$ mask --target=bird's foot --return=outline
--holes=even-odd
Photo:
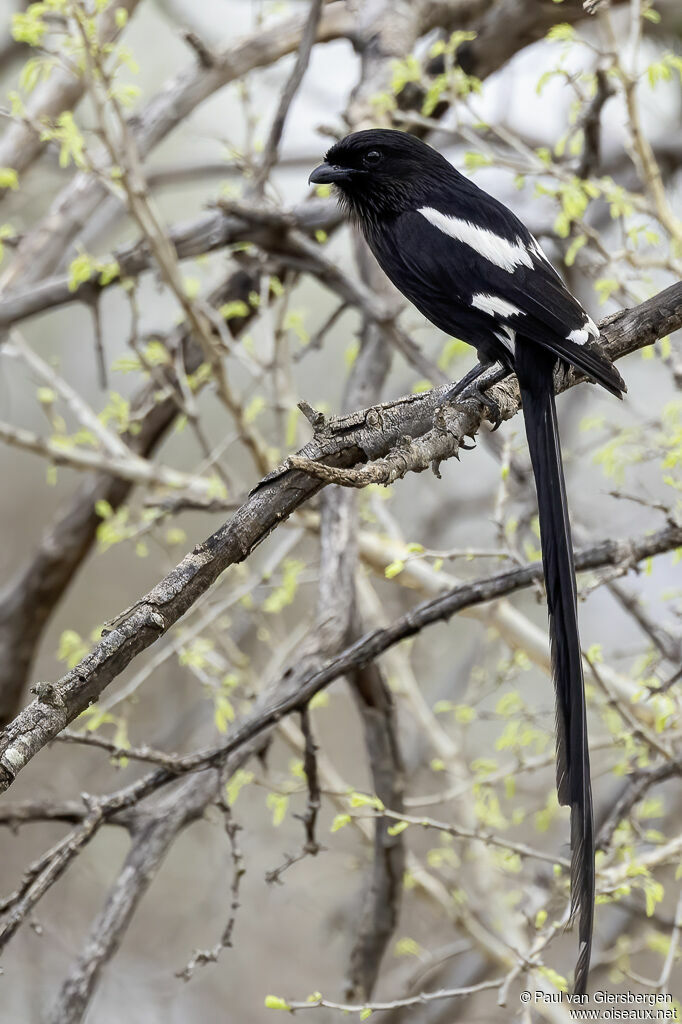
[[[492,424],[492,428],[493,432],[499,428],[502,422],[501,410],[497,401],[484,391],[481,390],[477,387],[473,387],[473,397],[478,400],[485,409],[488,415],[488,418]]]

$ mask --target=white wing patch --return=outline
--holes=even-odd
[[[585,345],[591,335],[594,339],[599,338],[599,330],[591,318],[586,317],[583,327],[572,330],[567,336],[567,340],[578,345]]]
[[[567,340],[578,345],[583,345],[588,341],[589,334],[586,328],[573,329],[567,336]]]
[[[542,249],[539,243],[535,237],[531,234],[531,242],[530,249],[537,258],[554,269],[550,261]]]
[[[509,302],[497,296],[484,293],[475,293],[471,299],[471,305],[476,308],[492,316],[497,315],[504,317],[519,315],[523,315],[523,311]]]
[[[524,265],[532,269],[533,265],[531,254],[520,239],[512,242],[487,229],[477,226],[470,221],[446,215],[435,209],[423,206],[417,211],[434,226],[454,239],[474,249],[478,254],[497,266],[512,273],[518,265]]]

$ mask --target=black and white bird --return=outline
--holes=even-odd
[[[557,363],[572,366],[619,398],[627,387],[599,346],[599,329],[568,290],[531,233],[510,210],[459,173],[440,153],[411,135],[398,131],[377,129],[353,133],[335,144],[310,176],[310,183],[332,184],[349,216],[360,227],[375,257],[393,284],[438,328],[474,346],[481,362],[447,396],[453,398],[487,366],[497,360],[517,375],[537,493],[556,700],[557,785],[559,802],[571,807],[571,916],[579,915],[579,949],[574,982],[575,992],[585,992],[591,952],[595,892],[593,817],[582,658],[578,628],[574,561],[555,405],[553,374]]]

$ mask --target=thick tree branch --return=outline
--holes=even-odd
[[[229,565],[242,561],[285,519],[323,486],[319,480],[285,466],[264,480],[229,522],[185,557],[179,565],[135,605],[80,664],[54,685],[45,684],[39,697],[21,713],[0,737],[0,785],[5,790],[23,766],[52,738],[100,695],[104,688],[138,655],[170,628]],[[432,424],[443,389],[412,396],[350,415],[322,429],[300,454],[313,461],[324,460],[342,468],[387,455],[407,435],[418,439],[409,446],[416,449],[405,457],[409,468],[420,469],[457,453],[464,438],[474,434],[481,424],[481,407],[475,402],[442,410],[442,419],[435,428]],[[637,307],[615,314],[601,325],[606,350],[613,359],[642,347],[682,326],[682,284],[674,285]],[[505,420],[518,410],[517,389],[505,382],[494,390]],[[575,383],[570,377],[557,382],[559,389]],[[533,579],[538,568],[518,570]],[[486,600],[499,594],[489,593]]]
[[[307,655],[300,658],[298,673],[285,675],[286,686],[274,685],[271,700],[266,696],[233,732],[228,741],[220,747],[177,759],[171,771],[163,768],[131,787],[132,798],[137,799],[183,772],[221,763],[227,755],[234,754],[286,715],[300,708],[335,679],[370,662],[391,647],[436,622],[446,620],[461,610],[507,595],[542,580],[541,563],[533,563],[507,572],[457,586],[433,599],[421,603],[387,627],[373,630],[319,669]],[[64,726],[60,724],[70,712],[80,695],[68,690],[69,705],[61,698],[56,686],[40,683],[41,694],[3,733],[0,767],[3,772],[2,789],[7,789],[23,765],[19,759],[25,756],[27,762],[46,743]],[[607,540],[575,553],[576,570],[590,570],[616,564],[635,567],[641,561],[682,546],[682,527],[671,524],[657,532],[635,539],[619,541]],[[106,656],[101,644],[80,664],[82,684],[88,685],[85,666],[94,661],[93,684],[107,671]],[[146,625],[146,611],[140,619],[134,611],[126,623],[135,618],[141,630],[155,627]],[[112,809],[112,813],[123,806],[120,798]]]
[[[289,211],[265,210],[243,206],[243,215],[221,208],[206,211],[194,219],[169,227],[167,234],[179,260],[189,259],[221,249],[238,242],[252,242],[273,253],[281,248],[284,236],[293,228],[312,234],[319,229],[329,231],[341,222],[342,216],[335,201],[312,198]],[[119,274],[105,284],[101,283],[101,273],[94,270],[89,279],[74,289],[70,288],[68,275],[58,275],[44,279],[32,286],[11,291],[0,299],[0,331],[39,313],[60,308],[75,301],[92,303],[101,292],[120,285],[122,279],[137,277],[154,265],[148,243],[142,240],[130,243],[116,250],[111,256],[119,265]]]

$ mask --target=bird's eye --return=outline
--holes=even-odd
[[[371,150],[363,157],[363,162],[366,167],[375,167],[383,161],[383,154],[377,150]]]

